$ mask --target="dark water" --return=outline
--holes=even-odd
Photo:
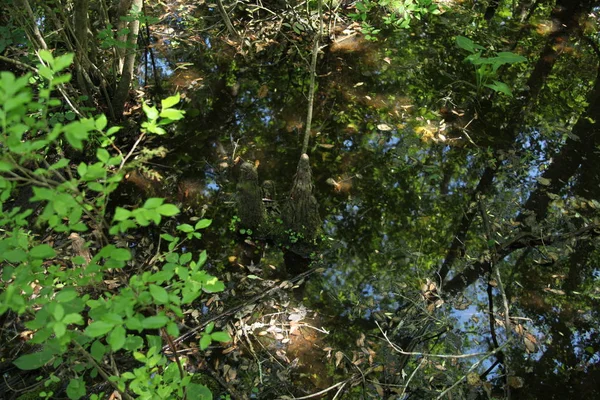
[[[581,128],[581,124],[598,106],[598,95],[587,103],[583,99],[594,90],[596,60],[589,49],[574,40],[572,50],[558,58],[539,93],[535,93],[534,67],[543,60],[541,50],[550,37],[535,31],[545,21],[542,9],[529,28],[510,22],[481,25],[467,7],[415,25],[410,30],[383,32],[374,43],[351,31],[346,39],[324,48],[317,65],[317,86],[309,153],[322,225],[312,267],[324,270],[311,279],[292,303],[312,310],[329,334],[318,338],[319,351],[296,357],[311,372],[295,375],[303,384],[293,389],[297,395],[316,392],[357,372],[351,368],[332,368],[337,350],[362,361],[356,368],[368,373],[361,384],[344,392],[345,398],[435,398],[463,378],[450,392],[460,398],[543,398],[594,397],[600,390],[598,315],[599,281],[597,240],[598,198],[597,152],[586,150],[598,140],[580,135],[598,131],[596,120]],[[214,266],[228,266],[243,239],[231,226],[235,214],[235,158],[257,164],[260,181],[273,180],[277,188],[276,201],[284,204],[291,188],[302,145],[307,108],[310,37],[302,36],[243,55],[215,37],[204,37],[191,46],[164,51],[164,78],[169,90],[185,94],[187,118],[165,145],[170,149],[161,172],[173,180],[171,188],[191,210],[214,220],[204,242]],[[508,83],[515,95],[511,98],[486,88],[476,91],[474,67],[463,61],[467,54],[456,46],[455,36],[465,35],[488,48],[521,53],[528,61],[500,71],[498,78]],[[282,252],[277,243],[269,243],[258,267],[267,279],[272,265],[277,271],[285,268]],[[417,355],[403,355],[391,349],[382,332],[392,343]],[[462,359],[435,356],[479,353]],[[330,348],[330,358],[323,357],[323,348]],[[566,87],[572,88],[572,96],[564,97]],[[191,64],[176,70],[177,62]],[[510,318],[507,331],[506,304]]]

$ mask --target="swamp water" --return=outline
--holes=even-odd
[[[268,181],[271,189],[262,202],[273,226],[283,223],[281,213],[288,204],[301,151],[308,101],[308,40],[301,42],[302,50],[291,43],[270,47],[254,56],[237,54],[233,47],[208,38],[189,54],[165,55],[163,73],[170,90],[185,95],[187,118],[164,144],[170,154],[155,167],[165,178],[169,193],[176,193],[191,218],[201,215],[214,221],[198,247],[208,249],[211,271],[226,282],[226,292],[207,298],[193,318],[197,321],[236,309],[217,322],[236,339],[224,348],[215,348],[197,368],[211,370],[234,397],[245,398],[434,398],[451,390],[456,398],[503,398],[509,390],[512,398],[568,398],[578,395],[594,396],[599,391],[598,286],[597,252],[589,251],[581,261],[571,258],[577,241],[560,241],[548,247],[524,247],[495,259],[518,230],[518,216],[551,161],[550,140],[539,133],[554,121],[541,121],[545,111],[530,111],[512,137],[489,127],[503,127],[508,99],[498,92],[473,93],[475,74],[453,39],[463,33],[450,27],[448,15],[442,21],[425,23],[408,31],[382,33],[378,42],[368,42],[352,28],[322,50],[318,63],[314,115],[308,154],[321,224],[314,240],[308,241],[297,231],[283,228],[277,236],[256,233],[256,227],[241,226],[236,188],[240,165],[245,162],[254,167],[260,183]],[[555,227],[566,220],[554,214],[547,225]],[[507,322],[503,301],[508,302],[511,319]],[[542,98],[539,107],[551,107],[550,100]],[[189,63],[185,69],[178,69],[175,61]],[[299,252],[287,249],[304,244]],[[561,194],[568,203],[570,191]],[[533,33],[531,40],[544,40]],[[499,266],[501,281],[494,271]]]

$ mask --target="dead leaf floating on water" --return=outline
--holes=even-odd
[[[390,126],[384,123],[377,125],[377,128],[382,131],[391,131],[393,128]]]
[[[324,149],[330,149],[334,148],[334,145],[333,144],[321,143],[320,142],[319,147],[320,147]]]
[[[539,184],[546,186],[549,186],[551,184],[551,180],[546,178],[541,177],[537,177],[539,178],[536,178]]]
[[[536,338],[532,335],[528,333],[527,333],[524,338],[524,342],[526,349],[527,353],[532,353],[536,352]]]
[[[563,290],[557,289],[555,289],[547,287],[547,288],[542,289],[546,292],[547,292],[559,295],[566,295],[566,294]]]
[[[477,372],[472,372],[467,375],[467,383],[471,386],[477,386],[481,384],[481,380],[479,374],[475,373]]]

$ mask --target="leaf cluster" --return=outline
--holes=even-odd
[[[114,137],[120,127],[107,128],[107,118],[102,115],[95,118],[75,118],[65,124],[48,122],[48,109],[60,103],[52,94],[71,79],[64,71],[72,64],[73,54],[54,57],[49,51],[42,51],[38,78],[30,74],[17,78],[12,73],[2,72],[0,78],[0,222],[4,228],[0,233],[0,262],[3,266],[0,278],[0,316],[10,311],[22,317],[26,328],[33,332],[28,344],[37,348],[35,352],[22,355],[13,363],[22,370],[35,370],[46,366],[67,371],[63,376],[67,379],[66,394],[72,400],[89,395],[97,400],[103,394],[89,394],[89,384],[100,377],[108,382],[126,398],[157,399],[208,399],[213,397],[207,387],[191,382],[193,376],[181,368],[182,359],[172,363],[161,352],[164,337],[180,335],[177,320],[183,318],[182,306],[189,306],[204,293],[212,293],[224,290],[223,283],[203,269],[207,258],[206,250],[195,256],[189,252],[181,253],[178,248],[182,241],[201,238],[200,231],[210,226],[211,220],[201,219],[194,225],[182,224],[177,227],[183,238],[165,233],[161,237],[168,243],[167,250],[158,253],[152,269],[130,276],[118,292],[86,290],[104,283],[106,273],[122,270],[133,258],[130,249],[118,246],[119,235],[129,230],[154,224],[160,226],[166,218],[176,216],[180,209],[161,198],[148,198],[140,208],[128,209],[117,207],[111,222],[105,217],[110,194],[116,190],[124,175],[123,171],[129,158],[115,146]],[[160,112],[155,106],[143,105],[148,120],[142,124],[140,140],[146,135],[166,133],[164,126],[183,118],[183,112],[172,107],[179,103],[179,95],[162,100]],[[81,150],[92,134],[98,138],[94,161],[75,164],[65,156],[65,148]],[[213,341],[225,342],[231,340],[226,332],[212,332],[214,325],[207,329],[202,339],[203,350]],[[106,369],[107,361],[116,357],[132,360],[136,367],[123,371]],[[31,204],[20,204],[16,199],[17,192],[31,188],[31,202],[39,203],[41,211],[34,214]],[[71,253],[56,244],[71,239]],[[53,241],[43,241],[37,233],[43,228]],[[37,230],[31,231],[30,221],[35,221]],[[46,390],[43,396],[53,397],[52,391]],[[47,382],[59,379],[52,374]],[[85,244],[76,246],[78,239]]]

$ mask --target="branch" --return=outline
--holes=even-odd
[[[484,352],[464,354],[458,354],[454,355],[450,354],[436,354],[417,352],[408,352],[404,351],[398,346],[390,341],[387,335],[383,330],[377,321],[375,321],[380,331],[383,335],[388,344],[392,347],[392,349],[400,354],[405,355],[438,358],[456,359],[469,358],[484,355],[487,357],[496,353],[500,349],[506,345],[506,343],[498,348],[493,350],[492,352]]]
[[[218,9],[220,14],[223,19],[227,29],[229,33],[237,39],[241,38],[233,26],[231,21],[223,5],[222,0],[217,0]]]
[[[486,355],[478,360],[477,362],[473,364],[465,374],[451,386],[442,392],[436,399],[437,400],[442,399],[445,395],[459,384],[474,370],[486,359],[492,355],[502,350],[509,342],[508,341],[498,348],[490,352],[486,353]]]
[[[2,61],[13,64],[22,69],[25,69],[30,70],[36,73],[38,73],[38,69],[25,63],[0,55],[0,61]]]

